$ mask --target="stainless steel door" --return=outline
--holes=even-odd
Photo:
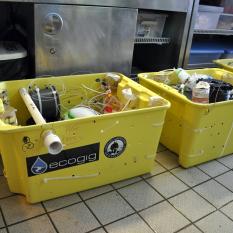
[[[137,10],[125,8],[107,7],[80,6],[74,5],[61,5],[35,4],[35,47],[36,75],[59,75],[76,73],[105,72],[110,71],[121,72],[127,75],[130,74],[132,60],[137,17]]]

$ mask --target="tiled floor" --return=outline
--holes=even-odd
[[[85,232],[102,233],[106,232],[113,233],[196,233],[204,232],[209,233],[233,233],[233,155],[222,158],[188,169],[184,169],[179,166],[177,156],[160,145],[158,149],[158,152],[153,171],[149,174],[86,191],[32,205],[27,204],[23,196],[13,194],[9,192],[7,184],[2,172],[2,165],[0,162],[0,233],[81,233]]]

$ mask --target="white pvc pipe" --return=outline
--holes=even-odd
[[[25,88],[21,88],[19,91],[20,94],[32,117],[37,125],[46,124],[46,122],[37,107],[33,101]],[[49,153],[52,154],[58,154],[63,150],[63,146],[61,141],[59,137],[57,135],[53,134],[51,130],[50,130],[43,132],[44,143],[45,147],[47,147]]]
[[[19,91],[20,94],[31,115],[34,120],[36,124],[46,124],[46,122],[44,118],[43,117],[35,104],[31,98],[31,96],[30,96],[25,88],[21,88]]]

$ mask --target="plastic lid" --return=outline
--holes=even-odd
[[[210,12],[221,13],[225,10],[224,9],[223,7],[212,6],[206,5],[199,5],[199,11],[206,12]]]
[[[0,61],[8,61],[23,58],[27,56],[27,52],[19,43],[11,41],[0,41]]]

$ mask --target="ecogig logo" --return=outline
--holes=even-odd
[[[95,144],[88,145],[76,148],[74,148],[62,151],[60,154],[56,155],[47,154],[43,155],[26,158],[27,168],[29,177],[61,169],[69,168],[70,167],[84,164],[97,161],[99,160],[99,143],[95,143]]]
[[[47,169],[48,167],[47,163],[46,163],[38,156],[36,160],[32,166],[31,168],[31,172],[36,175],[39,174],[40,174],[44,173]]]

